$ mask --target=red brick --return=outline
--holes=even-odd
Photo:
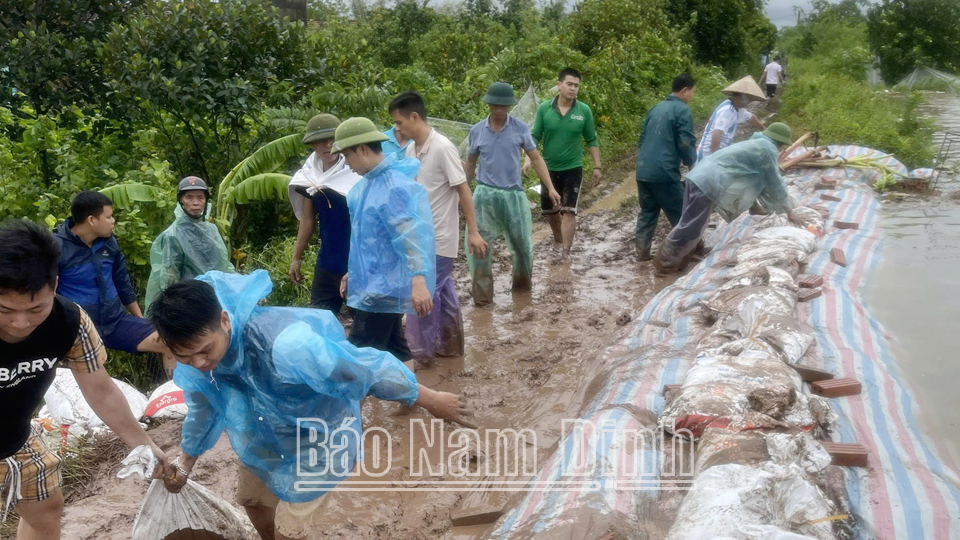
[[[498,520],[504,514],[501,507],[490,505],[484,505],[476,508],[461,509],[451,512],[451,519],[453,527],[479,525],[492,523]]]
[[[822,446],[831,455],[832,461],[832,465],[840,466],[859,467],[867,467],[869,454],[863,445],[856,443],[840,443],[821,441]]]
[[[809,367],[796,364],[788,364],[799,374],[804,382],[812,382],[832,379],[836,376],[829,372]]]
[[[860,224],[856,222],[838,221],[834,221],[834,226],[839,229],[858,229]]]
[[[798,297],[799,302],[806,302],[822,296],[822,290],[819,288],[813,289],[807,288],[799,290]]]
[[[683,384],[665,384],[662,389],[662,396],[666,396],[670,393],[680,390]]]
[[[804,288],[814,288],[821,287],[823,283],[823,278],[821,275],[813,274],[802,274],[798,276],[798,283],[799,287]]]
[[[841,198],[831,194],[830,194],[825,193],[820,196],[821,200],[826,201],[840,202],[842,200]]]
[[[861,393],[862,387],[861,383],[855,379],[846,377],[820,381],[816,381],[811,384],[811,388],[813,392],[821,396],[830,398],[857,395]]]
[[[837,184],[836,180],[828,179],[822,179],[816,184],[815,189],[818,190],[831,190],[836,188]]]
[[[844,252],[839,248],[833,248],[830,253],[831,261],[836,264],[840,266],[846,267],[846,260]]]

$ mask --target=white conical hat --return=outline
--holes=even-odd
[[[735,82],[723,90],[723,93],[728,95],[731,93],[739,93],[747,95],[756,100],[765,100],[767,99],[759,86],[751,76],[748,75]]]

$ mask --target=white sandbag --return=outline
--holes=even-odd
[[[830,522],[808,523],[832,515],[832,505],[807,478],[805,472],[795,465],[785,467],[770,463],[756,467],[730,464],[711,467],[697,476],[695,483],[685,497],[678,511],[677,517],[665,540],[713,540],[719,538],[732,538],[738,540],[794,540],[798,539],[835,540]]]
[[[161,480],[153,480],[135,519],[131,540],[161,540],[178,531],[206,531],[217,534],[228,540],[257,540],[259,536],[244,513],[190,479],[178,494],[167,492]],[[121,478],[137,475],[145,479],[149,478],[157,461],[149,446],[136,447],[122,462],[123,466],[117,476]]]
[[[816,235],[806,230],[791,226],[779,226],[769,228],[756,232],[752,238],[768,240],[787,240],[804,248],[807,253],[811,253],[817,250],[818,244]]]
[[[187,407],[182,390],[172,381],[168,381],[153,391],[150,396],[144,414],[145,417],[154,418],[185,418],[187,411]]]
[[[759,238],[755,236],[736,249],[735,260],[736,264],[755,261],[769,261],[767,266],[778,266],[795,261],[800,263],[804,263],[809,252],[805,246],[789,240],[780,238]]]
[[[54,381],[45,394],[44,397],[49,414],[58,424],[68,426],[71,433],[80,436],[92,435],[108,430],[104,423],[94,412],[86,401],[70,369],[66,368],[58,368]],[[143,416],[147,403],[146,397],[135,388],[124,381],[113,379],[125,398],[133,416],[138,419]]]

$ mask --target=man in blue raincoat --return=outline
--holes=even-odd
[[[181,365],[175,370],[174,381],[183,390],[188,412],[182,428],[181,456],[177,460],[177,474],[164,480],[168,490],[179,492],[200,455],[214,446],[225,430],[242,464],[237,496],[263,539],[305,538],[323,494],[351,473],[358,461],[362,433],[360,400],[367,396],[421,406],[437,417],[457,420],[464,412],[456,395],[432,390],[418,384],[413,374],[391,354],[370,348],[357,348],[347,340],[342,327],[331,311],[305,308],[257,306],[273,288],[268,274],[260,269],[247,276],[214,271],[171,286],[159,294],[149,313],[164,343],[168,345]],[[297,489],[297,481],[310,481],[311,490]],[[325,482],[329,489],[317,489],[318,482]]]
[[[389,352],[402,361],[410,360],[412,356],[404,332],[402,321],[404,313],[422,317],[432,312],[436,281],[436,247],[434,223],[428,194],[425,188],[415,181],[421,163],[415,158],[399,158],[384,153],[380,144],[387,139],[368,118],[349,118],[336,128],[334,150],[342,154],[350,168],[364,177],[347,194],[351,225],[348,271],[341,285],[341,292],[355,312],[349,340],[358,347],[372,347]]]
[[[665,239],[653,262],[660,273],[680,271],[696,247],[708,223],[710,215],[715,209],[725,221],[731,222],[746,211],[760,214],[777,212],[786,213],[793,208],[779,169],[779,151],[792,143],[789,126],[779,122],[771,124],[763,133],[754,134],[751,139],[734,144],[709,155],[687,174],[681,218]]]

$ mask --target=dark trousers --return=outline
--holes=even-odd
[[[351,331],[347,341],[358,347],[370,347],[390,353],[402,362],[411,359],[411,353],[404,332],[402,322],[403,314],[387,313],[375,313],[355,310]]]
[[[773,98],[776,93],[778,86],[779,85],[773,84],[766,84],[766,91],[768,98]]]
[[[344,301],[340,294],[340,283],[344,274],[335,274],[317,266],[315,272],[312,285],[310,307],[317,309],[325,309],[334,313],[335,315],[339,313]]]
[[[636,240],[638,248],[645,250],[651,245],[659,218],[661,209],[673,227],[680,221],[683,202],[683,185],[679,182],[646,182],[639,179],[637,182],[640,210],[637,220],[636,229]]]
[[[684,195],[682,216],[680,222],[675,225],[662,244],[657,256],[663,268],[680,268],[686,259],[696,248],[709,222],[710,216],[713,210],[713,203],[693,182],[687,181]]]

